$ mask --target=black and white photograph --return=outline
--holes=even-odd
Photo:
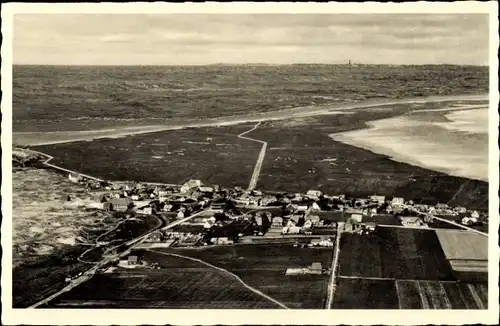
[[[126,10],[127,4],[95,4],[87,11],[54,6],[3,7],[2,14],[2,93],[2,248],[2,304],[17,313],[52,313],[52,325],[75,309],[84,309],[81,319],[102,312],[119,315],[135,308],[137,314],[161,314],[165,308],[190,318],[189,309],[223,314],[243,310],[250,316],[285,310],[302,311],[303,317],[323,312],[377,321],[363,311],[399,313],[404,323],[405,309],[423,316],[430,310],[443,310],[443,317],[456,315],[494,317],[498,318],[498,113],[497,4],[486,2],[466,9],[467,0],[454,10],[453,4],[404,11],[404,3],[371,7],[359,3],[356,10],[294,10],[289,5],[261,6],[254,12],[248,7],[198,4],[198,10],[182,12],[143,5],[144,11]],[[334,318],[322,322],[336,325]]]

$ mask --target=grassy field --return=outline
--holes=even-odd
[[[487,309],[488,304],[487,295],[488,291],[486,283],[471,283],[449,282],[421,281],[407,281],[397,280],[398,295],[401,309]]]
[[[208,184],[220,184],[224,186],[247,186],[249,181],[260,149],[260,145],[235,137],[240,133],[250,129],[254,124],[180,130],[132,136],[114,139],[102,139],[89,142],[81,142],[53,145],[40,146],[36,148],[55,157],[52,163],[109,180],[124,180],[151,181],[182,184],[190,179],[199,179]],[[88,157],[93,157],[91,161],[87,160]]]
[[[349,279],[340,279],[337,286],[333,303],[333,309],[398,309],[398,300],[397,293],[394,281],[388,280]]]
[[[50,303],[49,308],[72,308],[76,307],[101,308],[171,308],[225,309],[280,308],[276,304],[245,288],[233,278],[217,270],[196,262],[181,258],[169,256],[162,256],[149,252],[144,252],[143,259],[159,262],[162,268],[158,270],[138,268],[132,270],[122,269],[116,273],[100,274]]]
[[[385,156],[377,154],[332,140],[328,134],[364,127],[367,121],[395,116],[413,109],[410,105],[391,105],[382,110],[359,109],[350,114],[338,114],[263,123],[258,129],[246,136],[268,141],[268,145],[257,187],[267,190],[298,192],[310,189],[319,189],[328,194],[367,195],[377,194],[391,196],[395,194],[423,203],[447,202],[453,198],[453,202],[467,207],[487,209],[488,183],[455,177],[394,161]],[[201,128],[159,132],[113,139],[102,139],[93,141],[39,146],[35,148],[55,157],[54,163],[92,175],[114,180],[159,181],[169,183],[181,183],[191,178],[200,179],[205,182],[229,186],[247,186],[260,149],[260,144],[236,138],[236,135],[251,128],[253,124],[215,128]],[[94,157],[91,162],[85,157]]]
[[[471,232],[442,230],[444,231],[436,231],[439,241],[448,260],[488,260],[488,238],[484,236]]]
[[[77,130],[115,127],[119,125],[135,126],[142,123],[161,123],[169,120],[191,118],[202,119],[253,112],[262,112],[312,104],[335,103],[373,98],[397,98],[417,96],[480,93],[488,92],[488,67],[467,67],[444,65],[419,66],[347,65],[295,65],[261,66],[242,65],[230,66],[166,66],[162,67],[146,66],[115,67],[69,66],[17,66],[13,66],[13,131]]]
[[[284,274],[287,268],[304,268],[315,262],[321,262],[324,268],[329,268],[333,254],[331,249],[294,248],[291,244],[256,244],[254,245],[242,245],[210,248],[197,250],[187,249],[162,249],[157,251],[167,252],[179,254],[200,259],[216,266],[227,270],[239,276],[244,282],[283,303],[290,308],[305,309],[311,308],[322,309],[325,305],[328,275],[300,275],[290,276]]]
[[[452,282],[404,280],[390,280],[354,279],[340,278],[333,303],[333,309],[487,309],[488,305],[488,289],[486,283],[470,283]]]
[[[339,274],[346,276],[375,277],[402,279],[447,280],[456,280],[452,269],[441,248],[436,234],[431,230],[426,230],[381,227],[372,235],[344,234],[341,239],[339,262]]]

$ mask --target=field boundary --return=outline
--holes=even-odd
[[[267,295],[245,283],[241,278],[227,270],[213,265],[202,260],[190,257],[177,254],[164,252],[160,252],[153,250],[147,249],[147,251],[153,252],[158,254],[172,256],[186,259],[201,263],[212,268],[220,271],[226,274],[228,274],[234,278],[246,288],[255,293],[263,297],[285,309],[291,309],[287,307],[287,306],[280,302]]]

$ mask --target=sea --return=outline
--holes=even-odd
[[[488,67],[432,66],[384,66],[362,65],[354,67],[343,65],[300,65],[268,66],[236,65],[214,66],[169,66],[165,67],[143,66],[126,67],[76,66],[13,66],[13,124],[14,138],[27,139],[33,142],[45,132],[50,142],[84,133],[97,134],[115,133],[122,128],[134,129],[144,125],[151,131],[160,130],[167,124],[176,126],[186,119],[201,121],[248,114],[262,115],[300,107],[307,108],[324,105],[338,105],[360,101],[401,99],[439,95],[484,94],[488,92]],[[488,180],[488,109],[472,107],[456,110],[442,111],[445,119],[419,119],[408,115],[370,122],[367,129],[332,135],[334,139],[378,153],[388,155],[396,160],[459,176],[482,180]]]

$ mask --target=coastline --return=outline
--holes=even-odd
[[[174,124],[162,124],[109,128],[93,130],[60,131],[44,132],[13,132],[13,142],[18,145],[27,146],[36,146],[65,143],[79,141],[91,141],[95,139],[106,138],[120,138],[126,136],[189,128],[198,128],[203,127],[236,125],[244,123],[269,121],[312,116],[336,114],[346,114],[350,110],[361,108],[386,106],[387,105],[424,103],[433,102],[460,101],[480,101],[488,99],[488,94],[477,94],[473,95],[467,94],[468,95],[434,96],[418,98],[396,99],[373,99],[350,103],[317,105],[307,106],[255,114],[228,116],[212,119],[189,121],[183,122],[179,121]]]
[[[477,170],[468,170],[465,164],[455,164],[455,162],[463,162],[467,159],[473,160],[477,163],[483,163],[478,161],[480,156],[475,152],[470,153],[470,157],[466,157],[468,148],[461,142],[448,154],[445,149],[446,145],[439,149],[440,143],[430,137],[423,137],[417,132],[413,133],[411,129],[440,128],[447,131],[449,139],[466,134],[477,137],[487,136],[488,130],[486,125],[485,129],[467,120],[468,115],[474,115],[469,112],[484,110],[471,106],[471,108],[463,107],[459,109],[441,110],[442,116],[449,122],[438,122],[430,120],[414,120],[406,115],[399,116],[367,122],[366,128],[339,133],[330,134],[329,137],[336,141],[363,149],[379,155],[384,155],[397,162],[409,164],[454,176],[480,181],[488,182],[487,159],[485,168]],[[441,160],[441,156],[447,156],[449,160]],[[392,139],[398,139],[398,142],[390,141]],[[419,138],[415,143],[414,138]]]

